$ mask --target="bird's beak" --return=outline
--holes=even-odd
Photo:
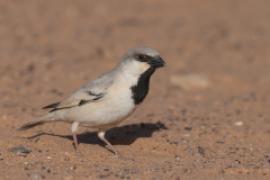
[[[165,61],[160,57],[155,57],[157,58],[152,59],[150,63],[152,67],[158,68],[162,67],[166,65]]]

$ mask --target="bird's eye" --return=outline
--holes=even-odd
[[[138,60],[142,62],[147,62],[149,60],[149,56],[148,56],[144,54],[139,54],[138,56]]]

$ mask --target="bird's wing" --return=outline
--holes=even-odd
[[[101,76],[101,77],[95,80],[90,82],[74,93],[68,98],[61,102],[57,102],[43,107],[43,109],[50,109],[50,113],[58,110],[67,109],[80,106],[100,100],[106,95],[107,91],[108,88],[112,85],[113,81],[113,74],[109,73],[109,74]]]
[[[54,103],[47,106],[43,107],[43,109],[50,109],[50,112],[54,112],[55,111],[64,109],[68,109],[79,106],[85,105],[85,104],[97,101],[105,96],[105,93],[102,92],[98,93],[93,92],[89,90],[90,91],[84,91],[80,90],[65,100],[61,102]]]

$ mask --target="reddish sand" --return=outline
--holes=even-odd
[[[57,180],[94,179],[199,179],[270,179],[270,77],[270,2],[266,0],[225,0],[221,1],[171,0],[167,1],[157,0],[144,1],[140,0],[129,1],[119,0],[110,1],[60,0],[37,0],[19,1],[1,0],[0,5],[0,130],[0,179],[38,180],[43,179]],[[16,132],[16,128],[34,118],[45,113],[41,107],[50,103],[60,100],[89,80],[113,67],[127,49],[139,45],[145,45],[158,49],[167,62],[167,67],[158,71],[152,79],[150,93],[142,105],[131,117],[118,127],[109,131],[107,136],[124,158],[117,158],[105,149],[91,129],[81,128],[79,152],[73,150],[69,124],[49,124],[24,132]],[[22,146],[31,150],[29,154],[22,156],[10,151],[10,148]],[[24,138],[35,135],[32,139]]]

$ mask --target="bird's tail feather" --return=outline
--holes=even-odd
[[[24,124],[16,130],[19,131],[21,131],[29,129],[39,125],[41,125],[48,122],[52,122],[54,119],[51,114],[47,114],[47,115],[41,117],[29,122]]]

